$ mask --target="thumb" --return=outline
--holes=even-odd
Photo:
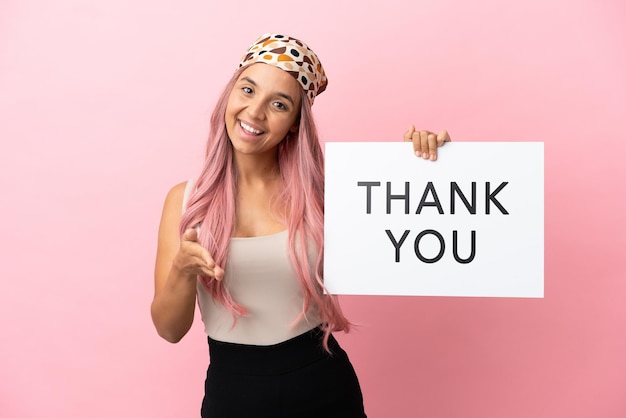
[[[405,132],[404,137],[405,142],[411,142],[412,140],[413,133],[415,132],[415,128],[414,125],[410,125],[409,129]]]
[[[449,135],[447,131],[446,130],[442,130],[437,136],[437,142],[439,146],[443,145],[444,142],[450,142],[451,140]]]
[[[186,229],[182,236],[182,240],[185,241],[197,242],[198,240],[198,236],[197,231],[193,228],[190,228]]]

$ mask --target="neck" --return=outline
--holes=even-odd
[[[276,152],[265,155],[248,155],[235,153],[234,159],[237,169],[239,182],[248,184],[261,182],[263,183],[276,181],[280,176],[280,171]]]

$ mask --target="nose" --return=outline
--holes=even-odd
[[[258,120],[265,120],[265,102],[262,97],[256,96],[251,98],[248,104],[247,109],[249,116]]]

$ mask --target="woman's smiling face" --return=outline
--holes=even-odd
[[[297,81],[289,74],[283,70],[270,65],[258,63],[249,66],[241,73],[230,94],[227,105],[225,116],[225,121],[227,132],[234,149],[235,153],[250,154],[264,154],[270,152],[275,152],[277,146],[290,131],[297,131],[301,102],[301,88]]]

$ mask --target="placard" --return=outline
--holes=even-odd
[[[451,142],[439,148],[438,160],[434,162],[421,159],[414,155],[411,142],[328,142],[325,146],[325,283],[328,291],[333,294],[509,297],[541,298],[544,293],[544,146],[542,142]]]

